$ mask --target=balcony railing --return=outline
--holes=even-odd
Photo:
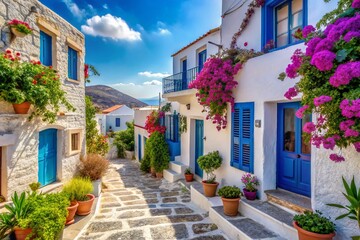
[[[181,91],[183,90],[187,90],[190,83],[195,79],[198,72],[198,67],[195,67],[190,69],[185,72],[181,72],[165,78],[163,78],[163,92],[164,94],[168,93]]]

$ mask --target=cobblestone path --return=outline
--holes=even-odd
[[[139,166],[135,161],[127,160],[113,160],[107,175],[102,179],[107,188],[102,195],[99,212],[92,219],[83,233],[79,240],[105,239],[110,240],[131,240],[152,239],[157,240],[180,239],[207,240],[224,240],[229,239],[218,228],[216,225],[211,223],[207,213],[193,205],[190,201],[190,193],[178,183],[168,183],[165,179],[160,180],[153,178],[148,174],[144,174],[139,170]]]

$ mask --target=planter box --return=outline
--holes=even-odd
[[[101,190],[102,184],[101,184],[102,182],[100,178],[99,180],[93,181],[92,180],[93,190],[92,194],[96,197],[99,197],[100,193],[101,195]]]
[[[133,158],[134,160],[134,155],[135,157],[134,152],[135,151],[129,151],[125,150],[125,155],[126,159],[132,160]]]

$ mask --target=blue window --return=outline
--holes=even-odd
[[[265,5],[262,9],[262,17],[263,39],[262,45],[264,46],[268,41],[273,40],[276,48],[281,48],[296,43],[300,40],[295,39],[293,35],[299,28],[303,29],[302,28],[307,25],[307,0],[268,0]]]
[[[77,80],[78,78],[77,68],[78,58],[78,52],[70,47],[68,47],[68,77],[73,80]]]
[[[254,173],[254,103],[236,103],[234,109],[232,116],[232,135],[231,166],[242,170],[247,172]]]
[[[198,53],[198,69],[199,73],[201,71],[203,67],[205,62],[206,62],[207,54],[207,53],[206,49]]]
[[[44,32],[42,31],[40,31],[40,60],[43,65],[48,66],[52,66],[52,37]]]
[[[172,114],[170,115],[165,115],[165,116],[162,120],[162,125],[165,126],[166,126],[165,139],[174,142],[178,142],[180,141],[179,126],[179,115],[177,114]]]
[[[116,127],[120,127],[120,118],[116,118],[116,120],[115,118],[116,124],[115,123]]]

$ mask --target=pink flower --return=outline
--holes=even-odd
[[[311,133],[316,130],[316,128],[315,124],[311,122],[308,122],[304,125],[303,130],[303,131],[310,134]]]
[[[339,65],[335,72],[333,76],[330,77],[329,81],[332,86],[337,87],[342,86],[340,85],[345,85],[349,84],[352,79],[355,78],[359,78],[360,76],[360,61],[356,62],[350,62],[343,64]]]
[[[360,97],[359,99],[353,100],[351,101],[347,99],[345,99],[341,102],[339,107],[340,107],[342,115],[347,118],[351,118],[355,117],[360,118]]]
[[[320,147],[324,139],[322,136],[319,136],[315,135],[313,136],[312,136],[311,140],[312,144],[316,146],[317,148],[321,148]]]
[[[333,137],[329,137],[323,140],[323,146],[325,149],[329,149],[333,150],[336,144],[335,138]]]
[[[301,119],[302,117],[303,119],[304,112],[310,107],[307,105],[305,105],[303,106],[297,110],[296,114],[295,112],[296,117]]]
[[[357,152],[360,152],[360,142],[355,142],[357,143],[353,143],[354,146]]]
[[[360,0],[354,0],[352,4],[352,8],[360,8]]]
[[[311,64],[315,66],[321,71],[328,71],[332,69],[333,67],[333,62],[336,57],[336,54],[328,50],[323,50],[325,51],[321,51],[314,54],[311,60]]]
[[[314,98],[314,105],[318,107],[319,106],[323,104],[331,101],[332,99],[332,97],[323,95],[323,96],[318,97]]]
[[[310,35],[309,34],[313,33],[316,29],[311,25],[307,25],[309,26],[305,26],[302,31],[302,34],[304,38],[306,38]]]
[[[345,132],[345,134],[344,134],[346,138],[353,137],[357,137],[359,136],[359,132],[355,130],[348,128]]]
[[[360,32],[350,31],[347,33],[346,33],[344,37],[343,36],[344,41],[349,42],[354,38],[360,38]]]
[[[248,42],[245,42],[244,45],[246,48],[248,46]]]
[[[317,118],[317,122],[319,125],[323,125],[325,123],[326,119],[323,115],[321,115]]]
[[[285,71],[288,77],[293,79],[297,77],[298,76],[297,71],[300,69],[302,61],[303,54],[300,49],[297,49],[294,53],[291,58],[292,62],[292,63],[287,66],[286,71]]]
[[[329,158],[333,161],[337,163],[340,162],[345,161],[344,157],[341,156],[336,154],[330,154],[330,157]]]
[[[292,87],[288,89],[288,90],[284,95],[287,99],[291,100],[293,97],[297,96],[298,92],[297,94],[296,88]]]
[[[306,43],[307,46],[305,54],[307,56],[313,56],[313,55],[315,51],[315,49],[317,45],[322,39],[319,37],[314,37],[316,38],[312,38],[309,42]]]
[[[339,126],[340,130],[345,131],[349,129],[349,128],[355,124],[355,121],[351,120],[348,120],[341,122]]]

